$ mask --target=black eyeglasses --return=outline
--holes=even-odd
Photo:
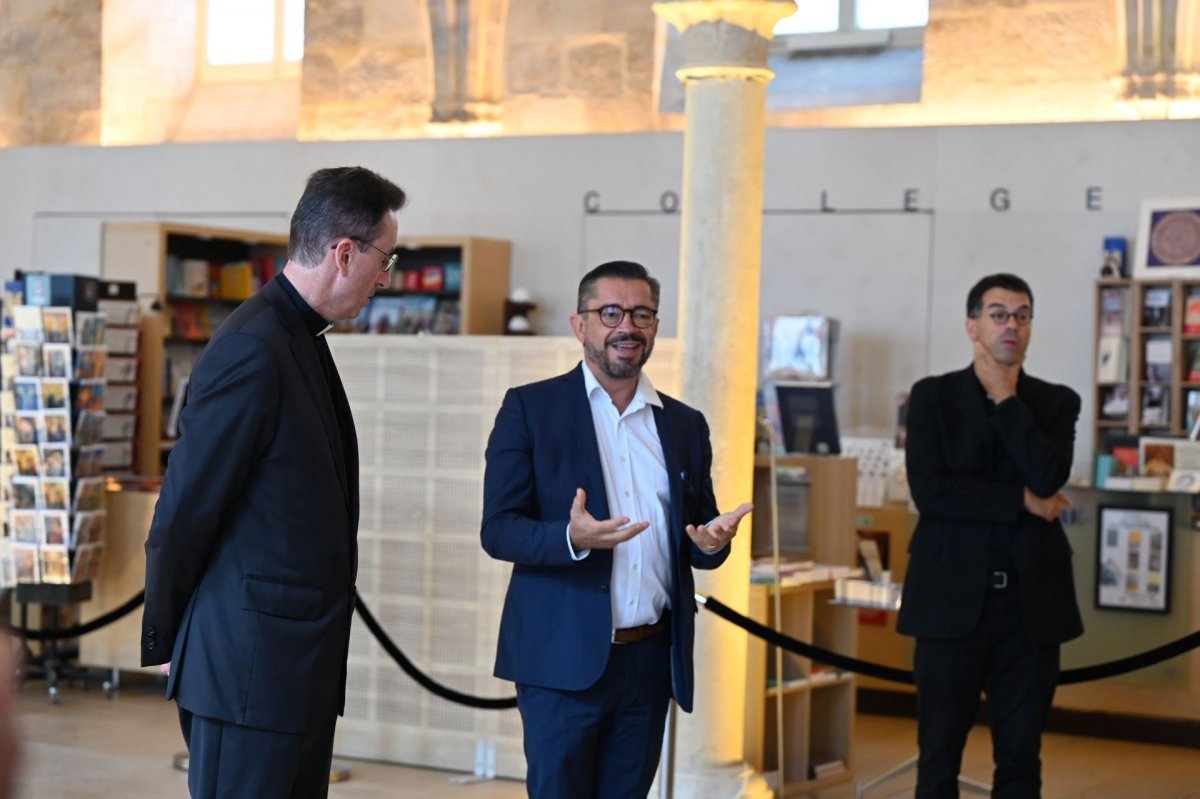
[[[584,315],[595,312],[604,326],[611,328],[616,328],[621,324],[628,312],[635,327],[643,329],[652,325],[656,319],[657,309],[644,306],[636,306],[628,309],[618,305],[607,305],[594,309],[580,309],[577,313]]]
[[[1029,325],[1034,317],[1032,311],[1027,308],[1022,308],[1015,311],[1009,311],[1006,309],[997,308],[987,311],[986,315],[990,318],[992,322],[998,326],[1005,326],[1010,318],[1015,318],[1018,326],[1023,327]]]
[[[386,252],[367,241],[359,239],[351,239],[360,244],[364,244],[380,253],[385,258],[381,260],[381,271],[387,273],[395,266],[399,259],[399,254],[394,252],[390,253]],[[336,249],[337,245],[335,244],[330,248]]]

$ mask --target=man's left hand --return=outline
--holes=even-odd
[[[738,525],[742,518],[753,510],[753,503],[744,503],[734,510],[720,515],[707,524],[698,525],[687,525],[685,529],[695,545],[703,552],[707,554],[712,554],[725,547],[736,534]]]

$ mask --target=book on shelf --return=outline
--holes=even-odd
[[[1193,294],[1186,298],[1184,306],[1183,333],[1189,335],[1193,335],[1200,334],[1200,295]]]
[[[1172,339],[1164,337],[1146,339],[1145,346],[1145,379],[1154,382],[1170,382],[1174,364]]]
[[[1146,385],[1143,390],[1141,409],[1141,425],[1166,425],[1169,421],[1169,395],[1166,387],[1159,385]]]
[[[1128,328],[1128,308],[1126,300],[1127,289],[1121,287],[1110,286],[1101,289],[1100,296],[1100,335],[1121,335],[1126,333]]]
[[[1200,390],[1188,390],[1185,395],[1185,408],[1186,412],[1185,421],[1185,429],[1190,432],[1200,418]]]
[[[1123,419],[1127,417],[1130,409],[1129,396],[1129,389],[1127,385],[1116,385],[1102,389],[1101,396],[1101,417],[1105,419]]]
[[[1168,327],[1171,323],[1171,287],[1150,287],[1145,290],[1143,299],[1142,322],[1143,327]]]
[[[855,567],[830,564],[819,564],[808,560],[798,562],[784,562],[780,564],[780,584],[786,587],[827,581],[832,582],[841,577],[858,576],[862,575],[862,569]],[[751,582],[761,584],[774,584],[774,566],[771,558],[762,558],[753,560],[751,570]]]
[[[1127,341],[1122,335],[1102,335],[1098,341],[1097,353],[1096,380],[1103,383],[1119,382],[1126,379],[1127,369]]]

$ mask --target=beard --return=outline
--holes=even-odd
[[[622,333],[613,335],[605,341],[604,348],[597,348],[589,342],[584,342],[585,352],[590,362],[598,366],[605,375],[614,379],[629,379],[637,376],[649,358],[652,350],[644,336],[638,333]],[[634,341],[642,344],[643,350],[640,358],[635,361],[611,359],[608,355],[607,346],[625,341]]]

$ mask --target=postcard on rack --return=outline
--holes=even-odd
[[[43,307],[42,311],[44,335],[44,341],[48,343],[57,343],[70,345],[73,341],[72,330],[72,310],[68,307]]]
[[[39,378],[23,377],[16,377],[13,381],[13,388],[15,409],[19,411],[36,411],[41,409],[41,387]]]
[[[105,377],[105,371],[107,360],[107,351],[102,348],[80,348],[77,353],[76,366],[76,377],[81,379],[88,378],[100,378]]]
[[[69,514],[65,511],[50,510],[41,512],[41,542],[48,545],[57,546],[67,546],[70,542],[70,529]]]
[[[45,444],[41,446],[42,469],[45,477],[70,479],[70,451],[68,446],[63,444]]]
[[[67,380],[59,378],[43,378],[41,382],[41,391],[42,407],[47,410],[56,409],[63,409],[67,407],[67,400],[69,396],[69,385]]]
[[[102,511],[94,511],[75,514],[72,535],[72,545],[76,547],[86,544],[101,542],[103,535],[106,513]]]
[[[73,567],[72,576],[72,582],[94,582],[98,578],[104,550],[104,544],[97,543],[84,545],[78,548],[75,554],[76,561]]]
[[[12,458],[18,475],[29,477],[40,477],[41,473],[38,445],[18,445],[12,449]]]
[[[42,498],[41,507],[46,510],[69,510],[70,481],[62,478],[46,478],[42,479],[41,483],[42,489]]]
[[[37,544],[23,543],[14,542],[11,546],[11,551],[14,563],[16,582],[21,583],[36,583],[41,582]]]
[[[13,317],[16,330],[16,338],[18,342],[23,341],[40,343],[44,340],[41,307],[23,305],[13,308]]]
[[[16,584],[16,575],[11,548],[11,541],[8,539],[0,539],[0,588],[13,588]]]
[[[43,442],[48,443],[56,443],[70,445],[72,440],[70,423],[68,413],[63,410],[56,410],[43,412]]]
[[[37,511],[12,510],[9,514],[9,522],[12,537],[14,541],[36,545],[39,541],[40,529]]]
[[[47,377],[65,378],[70,379],[74,376],[72,372],[72,364],[71,347],[67,344],[56,344],[48,343],[42,346],[43,364],[43,375]]]
[[[103,314],[96,312],[87,312],[81,311],[76,313],[76,326],[77,330],[76,345],[82,347],[104,346],[106,334],[106,321]]]
[[[41,565],[41,582],[48,583],[61,584],[70,582],[69,555],[68,549],[64,546],[43,546],[40,551]]]
[[[41,435],[41,414],[37,412],[20,411],[13,414],[13,430],[16,444],[21,444],[25,445],[38,443]]]
[[[17,341],[12,346],[16,362],[16,375],[24,377],[41,377],[43,365],[42,352],[42,344],[34,342]]]
[[[16,476],[12,478],[10,499],[12,508],[16,510],[37,510],[39,506],[39,500],[41,493],[40,480],[35,477]]]
[[[77,512],[90,511],[99,511],[103,506],[103,498],[105,479],[94,477],[92,478],[81,478],[76,485],[75,501],[73,510]]]
[[[99,476],[102,470],[104,449],[104,445],[93,445],[80,447],[76,464],[76,476],[81,478]]]

